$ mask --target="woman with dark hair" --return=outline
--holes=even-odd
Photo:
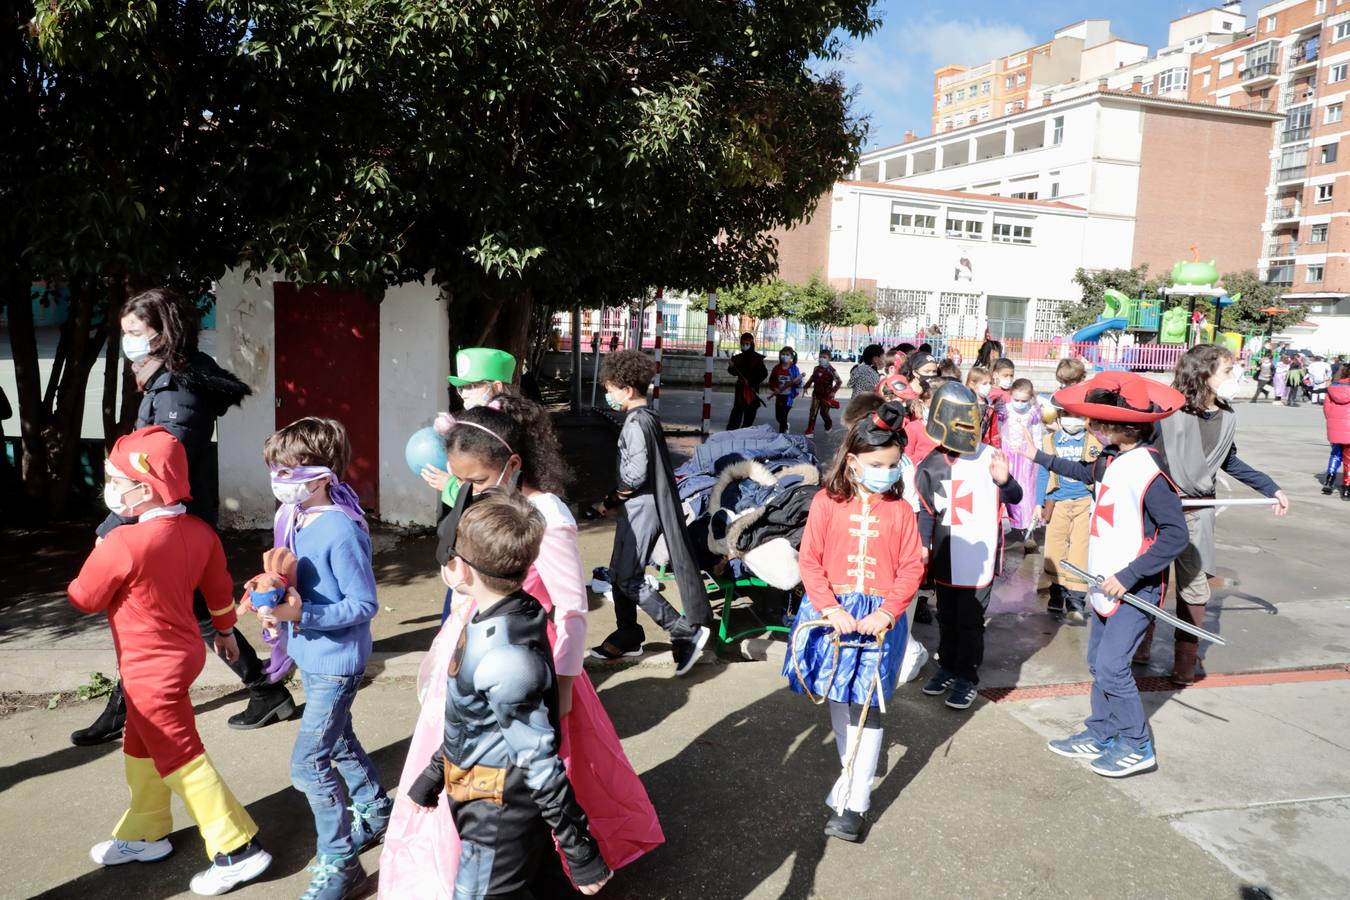
[[[1164,455],[1170,475],[1185,499],[1213,499],[1217,475],[1220,469],[1259,492],[1278,501],[1273,511],[1280,517],[1288,512],[1288,497],[1269,476],[1249,466],[1238,457],[1235,439],[1237,420],[1231,402],[1240,384],[1232,352],[1219,344],[1200,344],[1188,350],[1178,361],[1172,386],[1186,398],[1181,411],[1160,421],[1156,448]],[[1188,509],[1185,514],[1190,540],[1188,546],[1175,561],[1177,608],[1179,618],[1201,626],[1210,592],[1209,577],[1216,573],[1215,508]],[[1178,630],[1175,634],[1174,669],[1170,679],[1179,686],[1193,683],[1197,674],[1198,638]],[[1133,660],[1139,664],[1147,664],[1154,629],[1151,624]]]
[[[850,371],[847,385],[851,392],[852,396],[875,392],[881,377],[878,367],[885,354],[884,348],[878,344],[872,344],[865,347],[861,353],[860,360]]]
[[[978,350],[975,366],[993,371],[995,362],[1003,357],[1003,345],[997,340],[987,337]]]
[[[209,454],[217,419],[251,393],[249,387],[198,349],[200,317],[194,303],[172,289],[155,288],[133,296],[121,309],[122,348],[142,396],[134,428],[161,425],[183,444],[187,456],[191,497],[186,510],[215,527],[219,509],[216,470]],[[295,708],[288,690],[273,678],[243,635],[236,630],[240,656],[231,665],[251,695],[247,709],[227,720],[231,728],[254,729],[290,717]],[[125,704],[120,683],[114,689],[103,712],[91,726],[71,734],[72,743],[82,746],[98,744],[117,738],[125,723]],[[216,633],[203,595],[194,594],[194,610],[204,639],[210,648]],[[115,528],[137,521],[110,513],[97,530],[99,542]]]

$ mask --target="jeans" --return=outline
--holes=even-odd
[[[291,762],[292,784],[305,794],[314,814],[318,854],[329,857],[348,857],[354,853],[350,803],[371,804],[382,801],[386,795],[379,783],[378,773],[353,732],[351,710],[362,674],[346,676],[322,675],[301,671],[306,702]]]
[[[1085,724],[1088,731],[1100,742],[1115,738],[1135,749],[1142,748],[1148,739],[1146,715],[1131,668],[1131,658],[1139,646],[1151,620],[1149,615],[1123,602],[1110,618],[1094,614],[1089,640],[1088,666],[1093,678],[1091,693],[1091,714]],[[1157,600],[1160,588],[1154,587],[1134,592],[1146,601]]]

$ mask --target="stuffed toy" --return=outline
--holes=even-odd
[[[240,612],[252,611],[260,615],[268,615],[273,608],[286,602],[286,594],[296,580],[297,559],[292,551],[284,547],[275,547],[264,552],[262,572],[245,583],[245,592],[240,604]],[[272,651],[267,670],[270,681],[279,681],[293,665],[287,653],[288,631],[264,626],[263,638]]]

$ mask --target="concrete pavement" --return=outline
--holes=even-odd
[[[995,593],[982,688],[1023,688],[998,702],[981,699],[971,714],[955,713],[907,684],[887,710],[887,753],[868,842],[860,847],[823,839],[824,793],[837,770],[824,711],[781,689],[781,643],[770,649],[769,662],[706,659],[687,680],[674,680],[661,644],[638,667],[592,671],[608,710],[662,817],[668,844],[622,872],[601,896],[632,898],[844,897],[922,892],[967,897],[1340,897],[1350,895],[1350,870],[1343,849],[1350,840],[1350,721],[1344,716],[1350,646],[1350,590],[1340,564],[1349,503],[1321,496],[1315,478],[1326,458],[1320,409],[1240,405],[1240,455],[1280,480],[1294,502],[1290,518],[1278,522],[1265,509],[1233,509],[1219,518],[1220,561],[1226,580],[1206,623],[1230,641],[1205,653],[1209,673],[1257,673],[1221,686],[1145,694],[1161,762],[1159,772],[1116,783],[1044,751],[1044,739],[1074,731],[1086,711],[1085,630],[1054,626],[1034,596],[1039,558],[1013,552]],[[180,831],[175,855],[164,864],[98,871],[84,853],[115,822],[125,800],[118,746],[72,749],[65,737],[93,717],[95,704],[14,714],[0,723],[0,814],[10,824],[7,880],[0,896],[180,897],[193,870],[205,864],[196,835]],[[376,621],[376,678],[356,702],[357,728],[391,785],[396,779],[416,710],[410,679],[434,630],[442,593],[434,573],[416,564],[431,553],[424,539],[390,536],[377,556],[383,609]],[[208,749],[264,828],[264,839],[279,858],[271,879],[240,896],[295,897],[303,890],[313,831],[304,800],[288,785],[287,764],[296,722],[244,734],[223,725],[241,698],[203,696],[200,721]],[[111,661],[105,630],[74,623],[51,595],[33,600],[45,614],[0,634],[0,686],[12,691],[20,674],[43,690],[67,688],[52,663],[68,652],[76,674]],[[666,391],[662,415],[675,425],[696,420],[699,392]],[[604,564],[609,552],[608,527],[587,524],[581,533],[585,566]],[[612,628],[612,609],[597,599],[590,627],[595,640]],[[1170,670],[1170,642],[1161,628],[1150,673]],[[210,662],[202,684],[230,684],[225,666]],[[933,648],[936,629],[919,625],[915,633]],[[816,435],[823,456],[837,432]],[[1274,670],[1340,668],[1292,675]]]

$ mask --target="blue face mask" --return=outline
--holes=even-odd
[[[1011,401],[1010,404],[1011,408],[1017,412],[1022,413],[1028,412],[1031,408],[1032,405],[1030,401]]]
[[[860,465],[859,471],[858,482],[866,491],[873,493],[884,493],[892,489],[901,478],[902,472],[901,467],[888,468]]]
[[[123,334],[121,342],[123,354],[131,363],[138,363],[150,356],[151,340],[148,336],[135,336]]]

